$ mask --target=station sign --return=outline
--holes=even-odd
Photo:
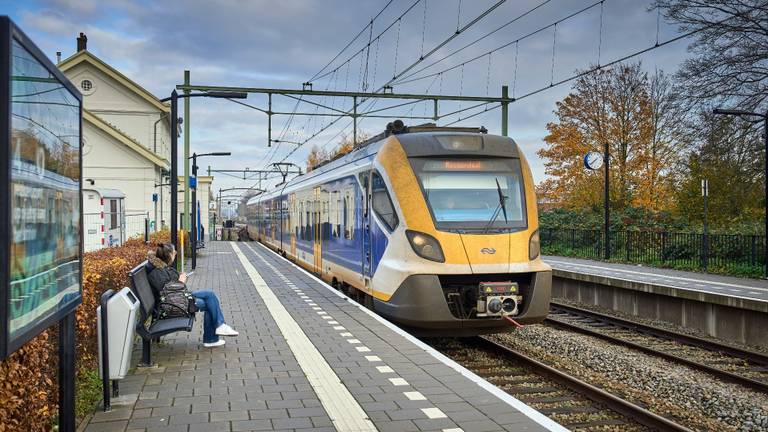
[[[70,313],[81,303],[82,239],[82,151],[82,97],[73,85],[27,36],[7,17],[0,17],[0,358],[5,358],[26,342]]]

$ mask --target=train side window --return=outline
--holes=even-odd
[[[379,173],[375,171],[372,174],[372,207],[374,211],[385,224],[390,231],[394,230],[397,226],[399,222],[395,209],[383,179]]]
[[[366,194],[370,193],[369,192],[369,172],[364,172],[359,175],[360,180],[362,185],[363,201],[362,199],[363,205],[363,216],[364,218],[368,216],[368,207],[369,203]]]
[[[300,240],[304,240],[304,216],[303,211],[304,205],[304,201],[300,201],[299,206],[299,219],[298,217],[299,231],[298,236]]]
[[[341,198],[337,198],[336,211],[336,237],[341,238],[341,234],[342,224],[341,226],[342,219],[341,215],[342,209],[342,203]]]
[[[354,239],[354,231],[356,224],[357,219],[356,218],[355,188],[351,186],[348,192],[349,198],[349,204],[350,208],[349,213],[349,219],[350,223],[349,232],[349,238],[350,240]]]

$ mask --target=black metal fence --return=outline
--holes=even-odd
[[[610,256],[608,260],[685,270],[690,270],[750,277],[762,277],[765,273],[765,235],[742,235],[683,233],[644,231],[612,231],[610,235]],[[604,234],[602,230],[593,230],[554,228],[540,228],[542,250],[543,254],[576,257],[600,260],[604,260]]]

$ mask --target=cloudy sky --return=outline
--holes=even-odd
[[[498,96],[504,84],[518,97],[540,89],[546,90],[513,103],[510,109],[510,135],[517,140],[530,160],[537,183],[545,177],[543,165],[534,152],[541,147],[556,102],[567,94],[571,85],[549,86],[598,61],[603,64],[675,36],[676,28],[660,21],[649,0],[605,0],[602,5],[594,0],[508,0],[420,63],[419,59],[499,1],[493,0],[393,0],[373,23],[372,30],[365,27],[389,0],[189,0],[149,1],[113,0],[0,0],[0,12],[10,15],[52,59],[59,50],[65,58],[75,52],[77,33],[87,33],[89,50],[162,98],[183,80],[183,70],[191,70],[192,84],[284,88],[300,88],[302,83],[313,78],[314,89],[361,90],[375,91],[416,61],[411,82],[394,84],[394,92]],[[344,134],[351,134],[350,120],[346,118],[323,130],[333,118],[275,116],[273,123],[274,137],[299,143],[316,134],[306,145],[283,144],[267,148],[266,115],[225,100],[193,99],[190,138],[193,152],[230,150],[234,157],[210,159],[200,165],[223,169],[259,169],[267,163],[281,161],[293,150],[287,161],[303,164],[312,145],[331,150]],[[659,68],[672,73],[686,57],[687,41],[679,41],[637,57],[649,71]],[[456,124],[487,127],[491,133],[500,133],[500,110],[496,109]],[[432,116],[431,102],[395,108],[378,114],[409,116]],[[370,118],[361,120],[360,131],[378,134],[391,119]],[[252,186],[254,181],[218,176],[213,187]],[[291,112],[296,108],[296,100],[275,96],[273,110]],[[350,109],[351,100],[317,98],[312,100],[337,109]],[[443,114],[470,107],[468,103],[446,102],[439,106]],[[527,14],[458,53],[436,61],[528,12]],[[447,124],[479,111],[474,109],[440,119],[439,124]],[[394,105],[399,101],[380,100],[362,105],[374,110]],[[250,95],[247,103],[265,108],[266,95]],[[363,28],[362,35],[328,67],[323,68]],[[299,112],[316,112],[316,107],[302,102]],[[428,120],[412,119],[405,122],[414,125]],[[370,50],[363,49],[372,38]],[[584,12],[565,18],[587,7]]]

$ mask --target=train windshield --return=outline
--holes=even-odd
[[[523,229],[527,227],[524,188],[519,159],[447,159],[413,158],[411,161],[438,229],[445,229],[491,231]],[[499,191],[504,197],[504,209],[502,209]],[[506,210],[506,219],[503,211]]]

